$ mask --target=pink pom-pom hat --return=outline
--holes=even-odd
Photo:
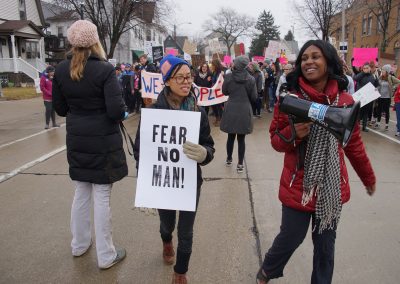
[[[96,25],[86,20],[79,20],[74,22],[67,31],[67,36],[68,40],[72,46],[77,47],[84,47],[86,48],[91,46],[98,42],[99,42],[99,38]]]

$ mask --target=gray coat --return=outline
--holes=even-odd
[[[240,71],[234,69],[232,73],[225,76],[222,88],[223,94],[229,96],[227,103],[226,103],[220,126],[220,129],[224,132],[238,134],[250,134],[253,129],[252,115],[253,115],[251,103],[256,101],[257,95],[255,80],[245,69]]]

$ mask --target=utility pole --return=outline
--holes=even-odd
[[[345,40],[345,4],[346,0],[342,0],[342,28],[341,41],[344,42]]]
[[[176,35],[177,37],[176,32],[176,24],[173,25],[174,31],[173,30],[174,34],[174,40],[176,43]]]

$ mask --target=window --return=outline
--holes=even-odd
[[[365,15],[363,16],[362,25],[362,35],[366,35],[367,27],[367,19]]]
[[[62,26],[58,26],[57,29],[58,38],[59,37],[63,37],[63,27]]]
[[[152,37],[152,41],[155,41],[156,34],[155,30],[153,30]]]
[[[26,7],[25,0],[19,0],[19,8],[20,20],[25,20],[27,19],[26,14]]]
[[[367,34],[370,35],[372,34],[372,22],[373,16],[372,18],[372,14],[373,13],[369,14],[368,19]]]
[[[354,28],[353,31],[353,45],[356,41],[356,28]]]
[[[38,57],[38,44],[37,42],[33,42],[29,41],[27,42],[26,43],[26,53],[27,59],[33,59]]]
[[[377,33],[381,33],[383,32],[383,28],[382,23],[383,25],[383,19],[384,21],[383,16],[381,12],[377,17]]]
[[[146,41],[151,41],[152,33],[151,35],[151,30],[150,29],[146,29]]]

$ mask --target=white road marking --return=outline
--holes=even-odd
[[[42,156],[37,159],[27,163],[18,168],[17,168],[6,174],[2,175],[0,175],[0,183],[1,183],[13,177],[23,171],[35,165],[44,161],[61,152],[65,150],[66,149],[66,145],[63,146],[52,151]]]
[[[23,138],[18,139],[2,145],[0,145],[0,149],[1,149],[5,147],[9,146],[22,141],[29,139],[42,134],[53,130],[58,128],[49,128],[51,129],[43,130],[41,131],[31,135],[27,136]],[[64,127],[66,124],[64,123],[60,125],[60,127]]]
[[[381,132],[375,130],[369,127],[368,126],[369,131],[370,131],[381,136],[390,140],[393,142],[398,143],[396,144],[400,144],[400,140],[392,137]]]

